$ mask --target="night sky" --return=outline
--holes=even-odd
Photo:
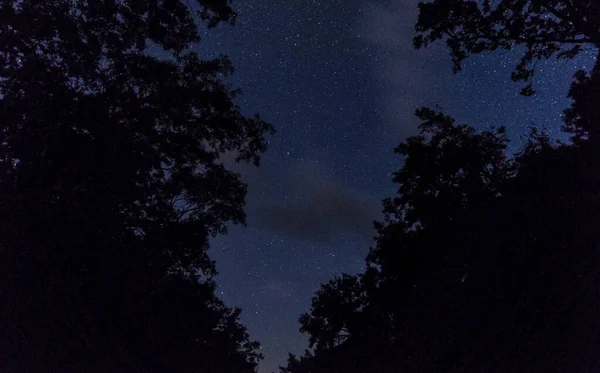
[[[505,124],[515,145],[533,123],[558,137],[561,111],[568,105],[566,96],[572,72],[578,67],[591,67],[593,50],[575,61],[543,63],[535,84],[538,94],[531,99],[519,95],[520,86],[509,79],[518,56],[514,51],[469,58],[462,74],[452,75],[450,60],[443,46],[417,51],[412,48],[413,25],[416,19],[416,1],[300,0],[250,0],[233,2],[240,18],[234,27],[222,26],[205,34],[197,51],[208,58],[221,53],[230,56],[237,70],[230,82],[244,91],[238,102],[247,114],[258,112],[278,129],[259,168],[236,166],[249,185],[246,210],[249,226],[231,228],[229,234],[212,240],[210,256],[217,261],[219,294],[228,305],[242,307],[242,322],[247,325],[252,338],[261,342],[265,358],[260,367],[262,373],[272,372],[285,363],[288,352],[301,353],[307,345],[307,338],[298,332],[298,316],[310,307],[310,299],[320,284],[343,272],[356,273],[362,269],[364,258],[373,240],[372,221],[379,217],[381,199],[394,193],[390,173],[398,169],[402,160],[392,152],[401,140],[416,132],[415,108],[424,105],[439,105],[446,113],[479,128]]]

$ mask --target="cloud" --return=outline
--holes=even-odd
[[[294,182],[297,186],[294,194],[287,199],[278,203],[272,203],[259,206],[253,214],[257,227],[275,232],[279,234],[293,239],[311,241],[317,244],[329,243],[340,233],[351,234],[368,244],[374,235],[371,222],[380,216],[380,201],[369,196],[350,190],[324,171],[319,169],[314,164],[300,166],[293,172]]]
[[[370,4],[364,14],[361,26],[367,41],[374,50],[378,62],[372,64],[374,77],[380,87],[381,117],[382,123],[382,139],[397,139],[415,134],[417,121],[414,115],[415,108],[425,105],[431,105],[442,96],[443,88],[437,83],[441,81],[440,72],[448,76],[448,61],[439,58],[446,55],[436,46],[423,50],[415,50],[412,43],[418,12],[416,0],[390,0],[382,2],[378,1]]]
[[[275,300],[279,300],[292,297],[294,293],[293,289],[285,283],[280,281],[273,281],[275,282],[270,282],[259,288],[259,293],[267,297]]]

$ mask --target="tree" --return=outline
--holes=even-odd
[[[465,58],[472,54],[478,54],[502,49],[509,50],[517,48],[524,53],[512,74],[512,80],[527,83],[520,93],[527,95],[535,94],[532,83],[538,62],[545,59],[572,59],[587,48],[598,51],[600,47],[600,4],[594,0],[505,0],[497,1],[485,0],[481,1],[465,0],[436,0],[419,4],[419,14],[414,41],[415,48],[421,48],[439,40],[445,40],[450,52],[455,72],[459,71]],[[572,140],[576,143],[592,138],[595,142],[600,136],[598,122],[600,118],[598,111],[600,104],[600,58],[597,59],[591,72],[577,71],[568,96],[573,100],[572,108],[565,110],[565,121],[563,129],[572,135]]]
[[[398,198],[384,200],[384,211],[386,215],[386,221],[394,220],[401,221],[410,228],[418,225],[422,227],[440,221],[448,219],[450,213],[467,208],[495,195],[507,173],[509,167],[505,153],[508,141],[503,127],[478,133],[472,127],[465,125],[456,125],[454,119],[427,108],[417,110],[416,115],[422,122],[419,127],[421,131],[420,135],[409,138],[395,149],[395,153],[407,157],[402,168],[394,174],[394,183],[398,184]]]
[[[234,22],[235,14],[226,0],[169,1],[128,1],[114,0],[94,2],[74,0],[28,1],[1,1],[0,96],[2,110],[0,138],[0,229],[2,320],[1,345],[4,363],[12,371],[198,371],[253,371],[260,355],[237,320],[238,311],[228,309],[213,294],[214,263],[207,257],[208,237],[225,232],[227,222],[243,223],[246,188],[239,175],[226,168],[220,160],[224,153],[234,154],[236,160],[258,164],[272,126],[258,117],[244,117],[234,102],[237,92],[222,80],[234,70],[226,56],[203,61],[191,47],[200,40],[197,19],[212,28],[222,22]],[[149,54],[150,48],[161,51],[161,58]]]
[[[301,331],[309,334],[310,347],[314,347],[313,353],[288,362],[289,372],[325,371],[370,371],[391,372],[399,370],[422,371],[429,365],[410,360],[425,358],[420,355],[426,352],[430,364],[447,354],[447,344],[429,348],[418,338],[427,338],[428,343],[447,336],[438,329],[441,323],[456,322],[456,314],[436,315],[434,322],[428,320],[436,310],[450,302],[440,290],[441,285],[447,290],[461,285],[461,280],[470,269],[468,265],[480,259],[475,249],[482,238],[474,234],[467,243],[465,232],[476,232],[484,223],[481,218],[482,205],[492,206],[502,195],[505,185],[512,176],[512,163],[503,152],[508,142],[503,127],[479,133],[469,126],[455,123],[453,119],[441,113],[428,109],[417,110],[417,115],[422,121],[420,134],[409,138],[395,149],[397,153],[406,157],[401,169],[394,174],[394,182],[398,184],[398,196],[384,200],[384,220],[375,224],[378,234],[376,241],[366,260],[367,267],[364,274],[352,277],[345,276],[322,286],[315,296],[310,312],[300,317]],[[340,360],[348,363],[340,366]]]
[[[596,147],[591,143],[572,145],[556,145],[545,135],[534,130],[516,156],[507,157],[503,150],[507,141],[502,129],[477,133],[471,127],[455,124],[451,118],[431,110],[420,110],[421,134],[408,139],[396,149],[407,158],[394,178],[399,185],[398,197],[384,201],[384,221],[375,224],[379,235],[366,260],[366,271],[362,274],[325,284],[314,298],[311,310],[300,318],[301,331],[309,333],[312,350],[299,359],[292,356],[282,372],[420,372],[447,371],[454,372],[559,371],[589,371],[599,368],[596,357],[600,344],[600,326],[595,313],[599,308],[597,280],[600,261],[597,257],[599,178]]]
[[[330,349],[340,344],[354,332],[354,327],[360,325],[358,318],[365,305],[365,296],[360,278],[345,274],[324,285],[313,297],[311,313],[302,315],[299,320],[302,325],[301,331],[310,334],[309,347],[317,346],[317,349]]]
[[[585,47],[600,48],[600,4],[594,0],[503,0],[497,1],[485,0],[481,1],[465,0],[435,0],[430,2],[420,2],[419,7],[419,14],[414,42],[416,48],[420,48],[438,40],[445,40],[451,55],[455,72],[461,70],[461,64],[467,56],[501,49],[509,50],[517,46],[524,47],[524,52],[518,65],[512,75],[512,80],[528,82],[521,92],[529,96],[534,93],[531,83],[538,61],[551,58],[570,59],[583,51]],[[596,75],[600,74],[600,66],[598,61],[593,71]]]

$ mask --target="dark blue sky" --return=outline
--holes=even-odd
[[[278,365],[284,364],[288,352],[300,353],[307,345],[307,338],[299,333],[297,319],[310,305],[311,297],[321,283],[340,273],[360,271],[372,237],[371,222],[379,216],[380,200],[395,191],[389,175],[402,164],[392,150],[403,138],[415,133],[417,122],[412,115],[418,106],[438,104],[449,114],[478,128],[504,124],[516,143],[532,124],[543,126],[557,136],[562,109],[567,106],[566,94],[574,68],[591,64],[593,52],[575,61],[544,63],[536,84],[538,94],[531,99],[518,95],[520,86],[510,81],[510,74],[518,56],[514,53],[498,53],[469,59],[462,74],[452,75],[450,61],[442,45],[426,50],[414,51],[411,40],[416,14],[416,1],[300,0],[250,0],[233,4],[240,16],[235,27],[222,26],[207,33],[197,50],[208,57],[221,53],[230,56],[236,68],[231,84],[244,90],[239,103],[248,114],[258,112],[278,129],[259,169],[238,166],[249,185],[247,203],[248,227],[232,227],[228,235],[213,239],[210,254],[217,262],[219,291],[226,304],[243,308],[242,322],[247,325],[252,338],[261,341],[264,358],[260,372],[277,371]]]

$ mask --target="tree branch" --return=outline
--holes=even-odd
[[[578,19],[569,14],[563,12],[551,6],[546,3],[541,5],[546,9],[552,14],[558,18],[571,23],[577,27],[582,34],[590,36],[590,42],[596,45],[600,46],[600,33],[592,28],[590,28],[586,22],[582,19]]]
[[[448,36],[460,42],[474,42],[478,40],[483,40],[487,39],[493,41],[512,41],[526,43],[524,42],[529,42],[533,39],[528,38],[520,37],[510,37],[490,35],[482,36],[478,36],[470,38],[458,37],[455,33],[445,32]],[[568,44],[583,44],[590,43],[595,44],[594,40],[590,38],[561,38],[547,38],[545,39],[534,39],[533,38],[534,43],[550,43],[552,42]]]

